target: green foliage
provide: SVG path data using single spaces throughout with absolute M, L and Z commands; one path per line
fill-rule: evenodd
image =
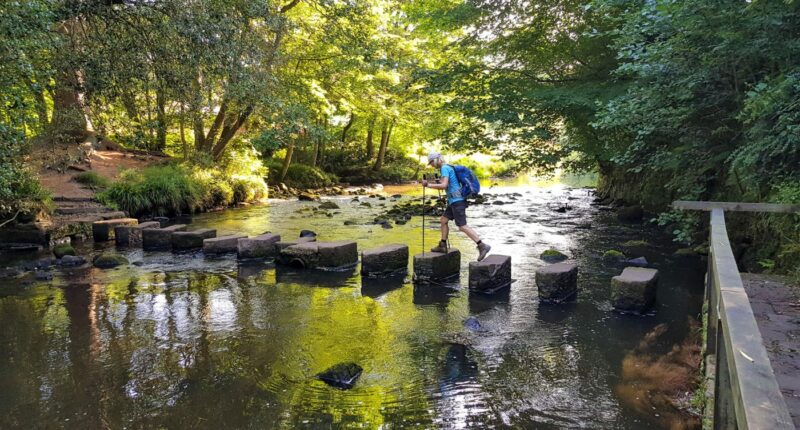
M 90 187 L 99 188 L 106 188 L 110 185 L 111 181 L 106 178 L 101 176 L 95 172 L 91 171 L 79 173 L 73 176 L 73 180 L 77 182 Z
M 153 166 L 140 170 L 125 170 L 114 183 L 98 196 L 103 202 L 138 216 L 147 214 L 156 215 L 166 215 L 185 214 L 238 203 L 256 201 L 266 197 L 266 187 L 261 176 L 245 170 L 232 173 L 230 164 L 221 168 L 170 164 L 162 166 Z M 257 168 L 255 172 L 260 173 L 264 168 Z
M 319 169 L 305 164 L 294 164 L 290 165 L 285 178 L 281 182 L 280 177 L 282 166 L 281 162 L 276 160 L 268 161 L 269 173 L 268 180 L 270 184 L 277 184 L 282 182 L 291 187 L 304 189 L 309 188 L 319 188 L 326 187 L 338 182 L 338 178 Z

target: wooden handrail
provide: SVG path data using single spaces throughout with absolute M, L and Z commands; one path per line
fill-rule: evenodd
M 716 360 L 714 428 L 728 428 L 732 425 L 740 429 L 795 429 L 794 425 L 774 374 L 730 245 L 725 223 L 723 208 L 711 209 L 711 221 L 708 287 L 709 309 L 709 341 L 716 343 Z
M 674 201 L 672 205 L 673 209 L 686 210 L 712 211 L 714 209 L 722 209 L 726 211 L 741 212 L 758 212 L 781 213 L 800 213 L 800 204 L 784 204 L 762 203 L 726 202 L 695 201 Z

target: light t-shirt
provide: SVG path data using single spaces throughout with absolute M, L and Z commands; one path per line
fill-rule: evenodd
M 461 195 L 461 186 L 456 175 L 453 167 L 447 164 L 441 165 L 440 173 L 442 178 L 447 177 L 449 182 L 446 192 L 447 199 L 449 205 L 459 201 L 463 201 L 464 199 Z

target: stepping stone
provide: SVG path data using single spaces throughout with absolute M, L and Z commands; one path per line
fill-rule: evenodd
M 312 242 L 302 243 L 288 247 L 282 250 L 279 256 L 279 263 L 300 267 L 307 269 L 320 269 L 337 270 L 344 269 L 355 266 L 358 261 L 357 242 L 349 241 L 338 241 L 336 242 Z
M 229 235 L 205 239 L 203 241 L 203 252 L 209 254 L 215 254 L 237 252 L 238 243 L 239 239 L 247 238 L 247 235 L 238 234 L 234 235 Z
M 204 228 L 190 231 L 184 231 L 174 232 L 171 236 L 171 244 L 173 251 L 182 251 L 196 249 L 201 249 L 204 245 L 203 240 L 216 237 L 216 230 Z
M 316 237 L 309 236 L 307 237 L 302 237 L 296 240 L 292 241 L 279 241 L 274 244 L 275 250 L 276 255 L 279 255 L 282 250 L 290 246 L 299 244 L 304 243 L 316 242 Z
M 179 224 L 161 228 L 150 228 L 141 230 L 142 236 L 142 246 L 144 250 L 162 250 L 171 248 L 171 235 L 175 232 L 186 230 L 187 226 L 183 224 Z
M 389 276 L 406 272 L 408 264 L 409 252 L 408 246 L 400 244 L 392 244 L 381 247 L 363 251 L 361 258 L 361 273 L 366 276 L 373 277 Z
M 435 283 L 447 280 L 458 275 L 460 271 L 460 251 L 456 249 L 450 249 L 447 253 L 425 252 L 415 255 L 413 260 L 414 282 L 423 284 L 430 283 Z
M 142 241 L 142 230 L 150 228 L 160 228 L 160 222 L 151 221 L 138 224 L 139 225 L 127 225 L 114 227 L 114 233 L 116 245 L 120 246 L 133 245 L 141 245 Z
M 277 255 L 275 244 L 280 241 L 280 235 L 267 233 L 261 235 L 249 238 L 238 239 L 237 250 L 238 259 L 246 259 L 275 258 Z
M 574 296 L 577 292 L 577 283 L 578 265 L 572 262 L 562 262 L 543 266 L 536 270 L 535 280 L 537 285 L 540 300 L 547 302 L 561 303 Z
M 658 271 L 654 269 L 635 267 L 626 267 L 620 275 L 613 277 L 611 282 L 612 290 L 612 304 L 616 310 L 620 311 L 640 314 L 646 310 L 654 303 L 656 295 L 658 282 Z
M 469 290 L 486 293 L 492 293 L 510 285 L 512 281 L 511 276 L 511 257 L 503 255 L 491 255 L 479 262 L 474 261 L 469 263 Z
M 114 219 L 108 219 L 96 221 L 92 223 L 92 228 L 93 238 L 95 242 L 105 242 L 114 239 L 114 228 L 118 226 L 129 225 L 138 225 L 138 220 L 134 218 L 116 218 Z

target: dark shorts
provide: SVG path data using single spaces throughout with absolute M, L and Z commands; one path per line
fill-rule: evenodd
M 447 206 L 443 216 L 450 220 L 455 220 L 455 224 L 459 227 L 467 225 L 466 212 L 467 205 L 466 201 L 462 200 Z

